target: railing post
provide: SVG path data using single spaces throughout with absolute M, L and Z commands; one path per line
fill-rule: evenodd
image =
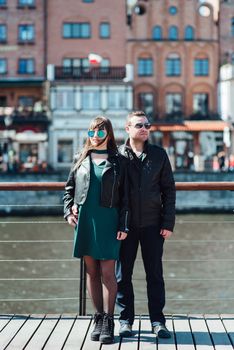
M 80 261 L 80 286 L 79 309 L 79 315 L 82 316 L 86 315 L 86 273 L 85 264 L 83 258 Z

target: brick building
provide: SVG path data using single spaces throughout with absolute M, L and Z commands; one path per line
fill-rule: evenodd
M 124 125 L 126 114 L 133 109 L 142 109 L 146 111 L 153 125 L 152 140 L 161 144 L 167 149 L 175 168 L 202 169 L 222 147 L 223 139 L 223 131 L 228 123 L 218 120 L 217 109 L 217 86 L 220 54 L 219 37 L 219 23 L 217 15 L 217 0 L 93 0 L 0 0 L 0 103 L 2 107 L 28 106 L 34 109 L 34 101 L 46 101 L 50 111 L 49 148 L 49 161 L 54 168 L 61 169 L 70 165 L 74 152 L 82 145 L 89 120 L 97 114 L 104 114 L 110 117 L 113 123 L 117 140 L 121 143 L 125 136 Z M 1 125 L 10 132 L 12 128 L 12 119 L 5 115 Z M 90 64 L 89 53 L 97 54 L 101 60 L 97 65 Z M 31 130 L 34 134 L 37 126 L 43 125 L 44 133 L 49 123 L 40 124 L 38 118 Z M 45 146 L 41 158 L 45 157 Z M 37 150 L 41 147 L 37 140 Z M 220 26 L 220 38 L 223 30 Z M 39 102 L 39 112 L 42 107 Z M 36 132 L 42 131 L 42 126 Z M 25 122 L 20 119 L 21 125 Z
M 171 0 L 157 1 L 140 1 L 134 3 L 133 7 L 129 9 L 127 41 L 127 62 L 134 65 L 134 106 L 147 111 L 156 130 L 155 141 L 159 142 L 173 154 L 176 168 L 189 167 L 189 154 L 197 156 L 204 161 L 217 151 L 216 145 L 221 143 L 222 133 L 224 126 L 224 122 L 207 122 L 196 124 L 196 120 L 210 120 L 218 118 L 217 113 L 217 85 L 219 66 L 218 24 L 215 15 L 213 6 L 208 3 L 202 3 L 198 1 Z M 209 155 L 202 155 L 205 147 L 201 145 L 203 139 L 207 139 L 212 133 L 212 144 Z M 214 135 L 213 131 L 220 131 Z M 166 127 L 161 124 L 167 123 Z
M 38 168 L 41 163 L 46 161 L 47 131 L 48 120 L 42 107 L 43 91 L 43 83 L 45 79 L 45 66 L 46 68 L 45 55 L 46 50 L 45 43 L 45 30 L 46 26 L 45 9 L 45 1 L 27 0 L 1 0 L 0 3 L 0 157 L 3 170 L 15 171 L 15 169 L 24 171 Z
M 104 114 L 111 118 L 115 131 L 115 136 L 118 142 L 122 142 L 124 135 L 124 122 L 127 114 L 133 107 L 132 103 L 133 99 L 131 82 L 125 82 L 126 46 L 126 8 L 125 0 L 112 1 L 102 0 L 97 1 L 85 0 L 71 0 L 66 2 L 59 0 L 50 0 L 48 4 L 48 34 L 47 38 L 48 56 L 48 72 L 52 123 L 50 129 L 50 161 L 54 168 L 60 169 L 70 166 L 74 153 L 81 147 L 87 135 L 88 124 L 93 117 L 100 114 Z M 90 52 L 102 58 L 100 64 L 92 64 L 89 59 Z

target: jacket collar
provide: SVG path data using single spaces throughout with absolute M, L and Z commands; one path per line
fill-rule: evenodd
M 124 153 L 128 158 L 132 159 L 136 158 L 136 156 L 132 149 L 130 145 L 130 140 L 129 138 L 125 141 L 124 146 Z M 147 155 L 149 150 L 148 151 L 149 145 L 148 140 L 146 140 L 144 144 L 143 153 L 142 151 L 143 155 L 143 160 L 145 159 Z

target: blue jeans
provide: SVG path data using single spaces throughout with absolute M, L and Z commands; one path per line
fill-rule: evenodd
M 160 227 L 157 226 L 131 229 L 126 239 L 121 244 L 120 257 L 116 265 L 116 274 L 118 285 L 118 290 L 116 302 L 120 315 L 119 317 L 120 323 L 128 323 L 132 325 L 134 321 L 135 312 L 134 303 L 134 294 L 132 282 L 132 274 L 139 244 L 140 242 L 144 267 L 146 275 L 147 288 L 148 306 L 151 323 L 156 321 L 165 324 L 165 318 L 163 313 L 163 309 L 165 305 L 165 289 L 163 276 L 162 261 L 164 239 L 160 234 Z

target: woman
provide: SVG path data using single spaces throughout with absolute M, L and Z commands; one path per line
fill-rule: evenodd
M 117 288 L 115 273 L 115 261 L 119 258 L 120 241 L 127 237 L 128 229 L 128 209 L 127 168 L 126 158 L 118 153 L 110 120 L 102 116 L 98 116 L 91 122 L 86 142 L 82 151 L 75 161 L 71 170 L 66 184 L 64 196 L 64 216 L 70 225 L 75 226 L 74 257 L 79 258 L 84 257 L 87 275 L 87 288 L 96 312 L 94 316 L 94 329 L 91 334 L 91 340 L 97 341 L 99 340 L 103 343 L 111 343 L 114 339 L 114 324 L 113 317 Z

